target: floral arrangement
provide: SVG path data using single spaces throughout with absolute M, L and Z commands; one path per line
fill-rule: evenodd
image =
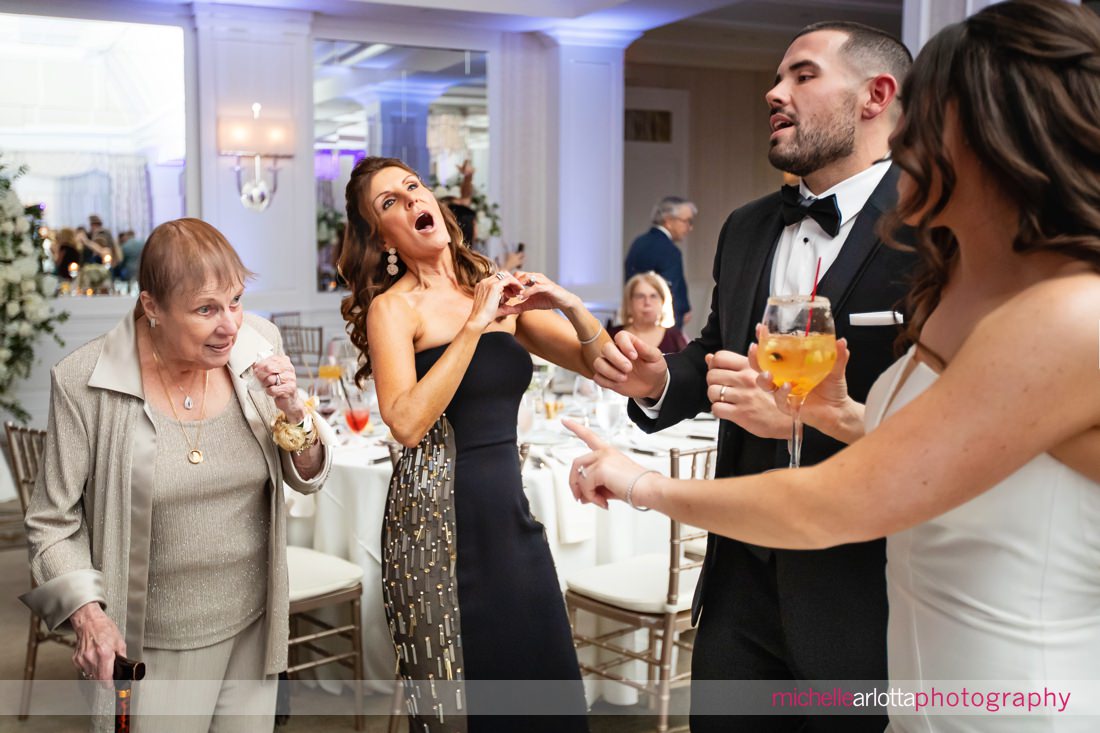
M 344 214 L 337 209 L 325 206 L 319 206 L 317 212 L 317 239 L 318 249 L 337 243 L 337 235 L 345 219 Z
M 5 173 L 7 166 L 0 162 L 0 290 L 3 294 L 4 305 L 0 310 L 0 407 L 21 422 L 26 423 L 30 417 L 14 397 L 12 389 L 17 380 L 28 376 L 34 363 L 34 345 L 41 333 L 50 334 L 59 345 L 65 345 L 56 332 L 56 326 L 68 318 L 68 312 L 51 313 L 49 301 L 57 293 L 58 279 L 46 272 L 47 255 L 44 247 L 43 208 L 38 205 L 24 207 L 12 189 L 12 181 L 26 171 L 21 167 L 12 174 Z

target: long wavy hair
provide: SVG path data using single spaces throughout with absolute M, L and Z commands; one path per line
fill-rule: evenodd
M 906 300 L 911 318 L 902 340 L 919 344 L 920 331 L 937 304 L 958 258 L 958 242 L 950 230 L 930 224 L 944 210 L 958 183 L 956 172 L 944 152 L 944 126 L 948 108 L 956 109 L 961 135 L 992 179 L 1019 209 L 1019 228 L 1012 246 L 1014 253 L 1055 252 L 1084 261 L 1100 271 L 1100 19 L 1090 10 L 1058 0 L 1015 0 L 994 4 L 962 22 L 945 28 L 923 47 L 903 85 L 904 116 L 891 141 L 893 160 L 911 177 L 915 186 L 880 223 L 881 233 L 895 246 L 906 248 L 894 239 L 904 220 L 919 216 L 915 229 L 915 248 L 922 261 Z
M 362 353 L 362 360 L 355 376 L 357 381 L 365 380 L 371 373 L 367 332 L 367 316 L 372 300 L 387 290 L 406 273 L 407 268 L 399 257 L 397 275 L 387 274 L 387 260 L 378 213 L 366 202 L 373 176 L 385 168 L 397 167 L 415 175 L 419 175 L 399 158 L 367 157 L 355 164 L 346 188 L 346 204 L 347 224 L 337 266 L 349 289 L 349 295 L 342 300 L 341 311 L 350 338 Z M 471 296 L 477 282 L 492 274 L 496 268 L 490 259 L 471 250 L 464 242 L 462 232 L 448 206 L 441 206 L 440 210 L 450 239 L 449 246 L 459 287 Z

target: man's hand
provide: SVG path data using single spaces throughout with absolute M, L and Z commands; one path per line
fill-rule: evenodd
M 602 355 L 596 359 L 594 380 L 601 386 L 628 397 L 658 400 L 664 390 L 668 371 L 664 357 L 659 350 L 623 329 L 604 347 Z
M 751 368 L 748 357 L 729 351 L 723 350 L 707 355 L 707 395 L 712 404 L 712 412 L 715 417 L 733 422 L 752 434 L 765 438 L 783 439 L 789 436 L 791 419 L 777 408 L 770 394 L 763 391 L 757 385 L 758 372 Z

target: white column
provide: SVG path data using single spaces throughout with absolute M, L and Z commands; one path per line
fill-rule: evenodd
M 237 249 L 247 267 L 259 275 L 250 286 L 247 307 L 256 310 L 279 310 L 279 304 L 304 302 L 315 288 L 316 242 L 313 157 L 312 60 L 310 41 L 311 13 L 199 3 L 194 7 L 197 42 L 202 218 L 217 227 Z M 235 159 L 217 155 L 217 122 L 219 115 L 248 116 L 253 102 L 260 102 L 263 116 L 288 120 L 294 137 L 294 158 L 280 162 L 277 191 L 268 209 L 258 213 L 244 208 L 239 200 L 234 169 Z
M 547 34 L 556 42 L 554 74 L 550 82 L 551 100 L 548 154 L 552 162 L 550 178 L 555 194 L 548 197 L 550 216 L 557 231 L 556 241 L 547 241 L 548 270 L 556 269 L 559 282 L 589 302 L 618 303 L 622 285 L 622 192 L 624 89 L 623 51 L 640 33 L 632 32 L 569 29 L 552 31 Z

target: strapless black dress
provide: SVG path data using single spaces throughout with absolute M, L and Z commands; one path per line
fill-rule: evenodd
M 587 730 L 584 694 L 564 602 L 543 526 L 532 518 L 521 480 L 516 431 L 518 404 L 532 376 L 531 358 L 510 333 L 494 332 L 484 334 L 450 405 L 417 447 L 405 449 L 390 485 L 382 536 L 384 601 L 406 691 L 412 731 L 481 733 L 485 731 L 543 731 L 561 733 Z M 554 715 L 531 715 L 518 718 L 500 714 L 502 697 L 520 693 L 505 683 L 518 680 L 543 680 L 546 685 L 524 685 L 522 692 L 553 700 Z M 447 348 L 445 344 L 416 354 L 417 379 L 422 378 Z

